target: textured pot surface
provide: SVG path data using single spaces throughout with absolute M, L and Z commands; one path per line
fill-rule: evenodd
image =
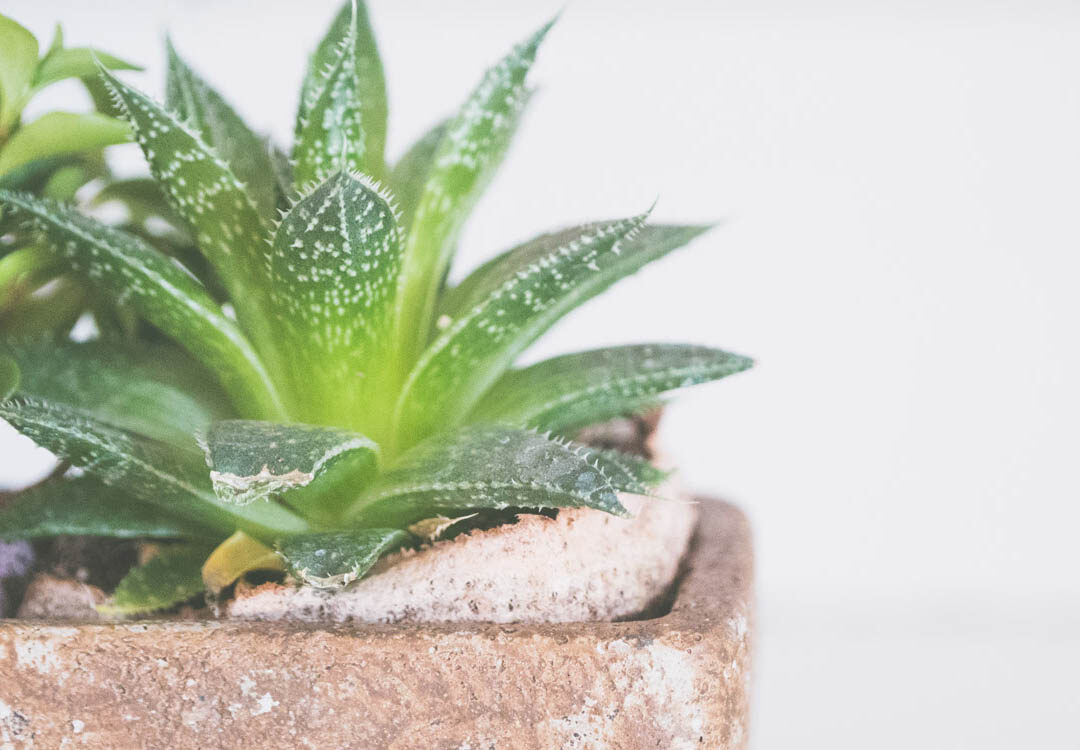
M 624 622 L 512 625 L 314 626 L 294 623 L 178 622 L 58 624 L 0 621 L 0 747 L 200 748 L 211 747 L 414 748 L 736 748 L 745 745 L 750 654 L 752 558 L 749 530 L 744 516 L 730 505 L 707 501 L 671 611 L 656 618 Z
M 698 505 L 689 501 L 673 481 L 656 493 L 670 501 L 623 494 L 619 499 L 635 516 L 623 519 L 595 509 L 563 509 L 555 519 L 537 515 L 522 515 L 516 523 L 466 534 L 413 551 L 393 554 L 380 561 L 369 575 L 338 593 L 269 583 L 250 590 L 238 586 L 237 596 L 226 604 L 226 615 L 235 619 L 378 623 L 423 622 L 547 623 L 626 619 L 646 610 L 670 590 L 696 525 Z

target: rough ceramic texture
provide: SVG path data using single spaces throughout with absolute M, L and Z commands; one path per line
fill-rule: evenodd
M 645 610 L 670 588 L 694 528 L 698 509 L 670 483 L 656 493 L 670 500 L 623 496 L 621 500 L 636 516 L 622 519 L 593 509 L 561 510 L 556 518 L 523 514 L 517 523 L 467 534 L 422 549 L 388 556 L 364 579 L 337 593 L 269 583 L 251 590 L 242 590 L 226 607 L 227 616 L 240 619 L 381 623 L 416 622 L 577 622 L 626 618 Z
M 277 623 L 210 622 L 62 625 L 7 621 L 0 624 L 0 742 L 15 747 L 175 748 L 238 747 L 383 748 L 744 748 L 750 656 L 752 563 L 749 533 L 743 514 L 726 504 L 706 503 L 686 573 L 669 614 L 654 619 L 628 622 L 531 625 L 329 626 Z

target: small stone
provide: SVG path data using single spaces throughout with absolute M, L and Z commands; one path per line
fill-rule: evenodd
M 96 620 L 101 618 L 94 606 L 104 602 L 107 596 L 100 588 L 71 579 L 57 577 L 43 573 L 35 575 L 27 589 L 17 614 L 18 618 L 33 619 L 76 620 Z

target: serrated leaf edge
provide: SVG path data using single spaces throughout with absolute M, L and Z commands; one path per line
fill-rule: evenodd
M 213 146 L 207 143 L 194 127 L 188 119 L 142 92 L 132 87 L 127 87 L 133 92 L 150 100 L 205 152 L 213 164 L 227 174 L 248 205 L 259 219 L 263 228 L 267 229 L 266 223 L 250 194 L 247 185 L 239 179 Z M 140 130 L 118 85 L 122 83 L 98 61 L 99 67 L 99 76 L 104 84 L 115 107 L 123 112 L 137 141 Z
M 90 417 L 83 418 L 84 410 L 73 406 L 65 407 L 76 415 L 76 420 L 48 422 L 36 419 L 32 415 L 20 414 L 10 409 L 13 405 L 16 409 L 24 406 L 38 408 L 48 412 L 54 412 L 55 408 L 45 400 L 28 397 L 17 397 L 0 403 L 0 417 L 7 419 L 7 413 L 13 414 L 17 419 L 41 428 L 46 428 L 91 444 L 104 451 L 115 451 L 114 446 L 97 438 L 93 430 L 88 427 L 95 423 Z M 128 453 L 123 459 L 138 469 L 148 472 L 164 483 L 180 489 L 198 499 L 208 499 L 205 492 L 178 477 L 161 471 L 151 464 Z M 112 485 L 113 481 L 82 466 L 105 484 Z M 85 431 L 78 431 L 79 424 L 89 428 Z M 109 427 L 111 429 L 123 434 L 123 429 Z
M 462 330 L 487 310 L 489 306 L 511 292 L 518 286 L 556 262 L 558 256 L 567 256 L 580 248 L 581 244 L 596 242 L 613 234 L 622 234 L 608 251 L 619 256 L 621 245 L 632 240 L 641 230 L 652 211 L 651 206 L 649 211 L 630 218 L 596 225 L 593 232 L 581 235 L 534 262 L 508 279 L 484 299 L 475 304 L 470 310 L 446 327 L 433 342 L 426 347 L 412 367 L 401 388 L 395 407 L 395 421 L 400 423 L 412 389 L 424 372 L 428 364 L 447 347 Z
M 615 378 L 605 383 L 592 385 L 563 394 L 559 397 L 545 402 L 534 409 L 527 419 L 522 422 L 522 426 L 535 427 L 529 420 L 536 419 L 560 406 L 567 404 L 618 388 L 639 384 L 646 384 L 651 381 L 678 378 L 691 381 L 663 390 L 666 392 L 709 382 L 713 374 L 728 371 L 728 366 L 697 364 L 669 368 Z M 734 355 L 742 360 L 742 367 L 728 374 L 734 374 L 745 370 L 753 365 L 753 360 L 739 355 Z

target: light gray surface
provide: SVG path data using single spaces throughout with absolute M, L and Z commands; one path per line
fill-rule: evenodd
M 922 602 L 871 600 L 860 602 L 814 601 L 763 604 L 754 679 L 753 748 L 873 748 L 880 750 L 919 748 L 970 749 L 1007 748 L 1074 749 L 1080 741 L 1080 611 L 1073 602 L 982 602 L 959 594 L 954 601 Z
M 462 239 L 461 270 L 543 229 L 587 218 L 633 214 L 660 196 L 656 217 L 666 220 L 728 219 L 713 237 L 623 285 L 558 328 L 531 356 L 634 340 L 691 340 L 756 355 L 758 371 L 685 396 L 669 413 L 663 436 L 689 484 L 743 504 L 756 526 L 762 610 L 755 747 L 1077 747 L 1080 570 L 1076 424 L 1080 421 L 1080 296 L 1074 291 L 1080 274 L 1080 11 L 1075 3 L 1022 0 L 924 2 L 672 1 L 574 0 L 541 52 L 535 78 L 541 89 L 510 158 Z M 260 127 L 287 136 L 304 56 L 332 13 L 333 3 L 240 0 L 160 3 L 122 0 L 101 5 L 10 0 L 3 7 L 42 34 L 62 15 L 70 43 L 93 42 L 152 65 L 141 80 L 160 93 L 161 29 Z M 486 64 L 564 4 L 559 2 L 428 2 L 372 0 L 390 80 L 393 154 L 461 99 Z M 2 478 L 31 471 L 27 458 L 3 442 Z M 940 623 L 938 629 L 915 630 L 894 620 L 898 610 L 911 621 Z

